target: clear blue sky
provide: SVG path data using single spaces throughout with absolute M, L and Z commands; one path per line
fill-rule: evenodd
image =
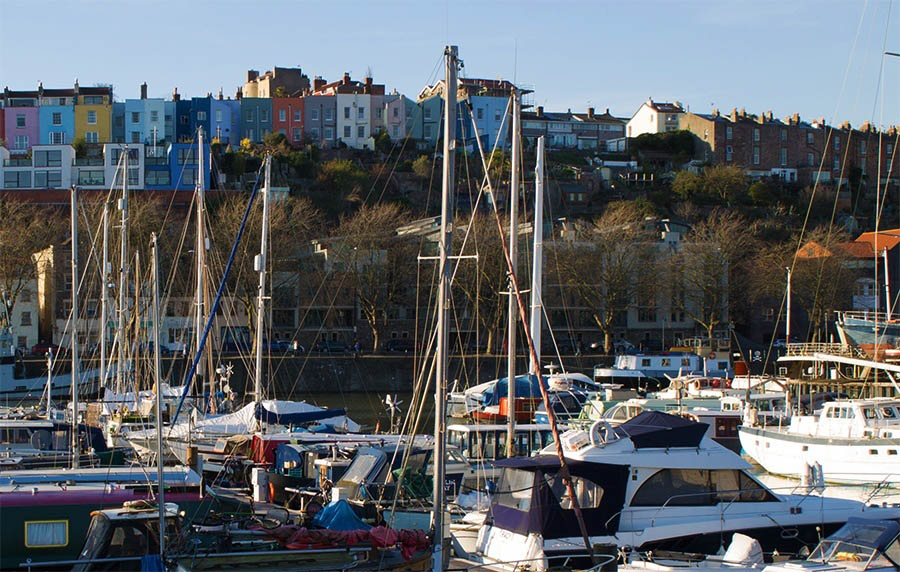
M 249 68 L 264 71 L 274 66 L 301 66 L 305 73 L 336 80 L 345 70 L 360 78 L 371 68 L 375 81 L 414 97 L 433 77 L 444 43 L 457 43 L 468 76 L 515 79 L 535 89 L 533 102 L 550 110 L 609 108 L 615 115 L 630 116 L 645 98 L 681 101 L 697 112 L 745 107 L 749 113 L 771 110 L 780 118 L 798 111 L 804 119 L 850 120 L 855 125 L 881 116 L 877 85 L 884 39 L 889 51 L 900 52 L 900 0 L 892 7 L 890 0 L 768 0 L 518 1 L 498 2 L 446 1 L 330 1 L 314 2 L 206 0 L 154 1 L 85 1 L 0 0 L 0 84 L 15 89 L 34 89 L 40 79 L 46 87 L 69 86 L 76 76 L 82 85 L 113 83 L 117 99 L 138 97 L 140 83 L 147 80 L 151 97 L 167 97 L 176 85 L 186 97 L 219 90 L 232 95 Z M 887 58 L 884 123 L 900 124 L 900 58 Z

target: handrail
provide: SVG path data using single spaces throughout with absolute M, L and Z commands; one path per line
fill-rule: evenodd
M 137 561 L 141 561 L 143 557 L 137 556 L 132 557 L 99 558 L 91 559 L 82 559 L 36 562 L 32 562 L 30 559 L 25 562 L 17 564 L 19 568 L 26 568 L 30 570 L 33 568 L 40 568 L 66 566 L 70 566 L 79 564 L 103 563 Z

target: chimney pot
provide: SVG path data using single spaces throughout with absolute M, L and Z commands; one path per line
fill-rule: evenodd
M 595 118 L 594 117 L 594 108 L 592 107 L 588 107 L 587 110 L 587 117 L 591 119 Z
M 543 114 L 544 110 L 543 106 L 538 106 L 537 109 L 537 116 L 539 117 L 543 117 Z
M 247 82 L 251 82 L 258 78 L 259 74 L 260 73 L 256 70 L 248 70 L 247 75 Z
M 143 82 L 140 87 L 140 99 L 143 100 L 147 99 L 147 92 L 148 86 L 146 82 Z
M 223 90 L 220 86 L 220 88 L 218 92 L 218 100 L 223 100 Z

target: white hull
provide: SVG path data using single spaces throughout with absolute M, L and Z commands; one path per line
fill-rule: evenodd
M 739 434 L 743 450 L 770 473 L 801 478 L 807 474 L 808 466 L 820 463 L 825 482 L 844 483 L 900 483 L 900 438 L 882 439 L 854 439 L 835 437 L 812 437 L 789 434 L 786 428 L 768 428 L 740 427 Z

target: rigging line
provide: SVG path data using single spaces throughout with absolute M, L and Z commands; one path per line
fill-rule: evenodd
M 249 216 L 254 200 L 257 194 L 260 178 L 263 170 L 261 166 L 257 173 L 256 181 L 250 195 L 243 219 L 232 247 L 230 256 L 223 275 L 201 339 L 200 344 L 201 352 L 194 356 L 190 369 L 186 377 L 184 387 L 177 406 L 175 414 L 170 423 L 169 437 L 179 415 L 196 369 L 200 360 L 202 351 L 205 345 L 224 291 L 227 279 Z

